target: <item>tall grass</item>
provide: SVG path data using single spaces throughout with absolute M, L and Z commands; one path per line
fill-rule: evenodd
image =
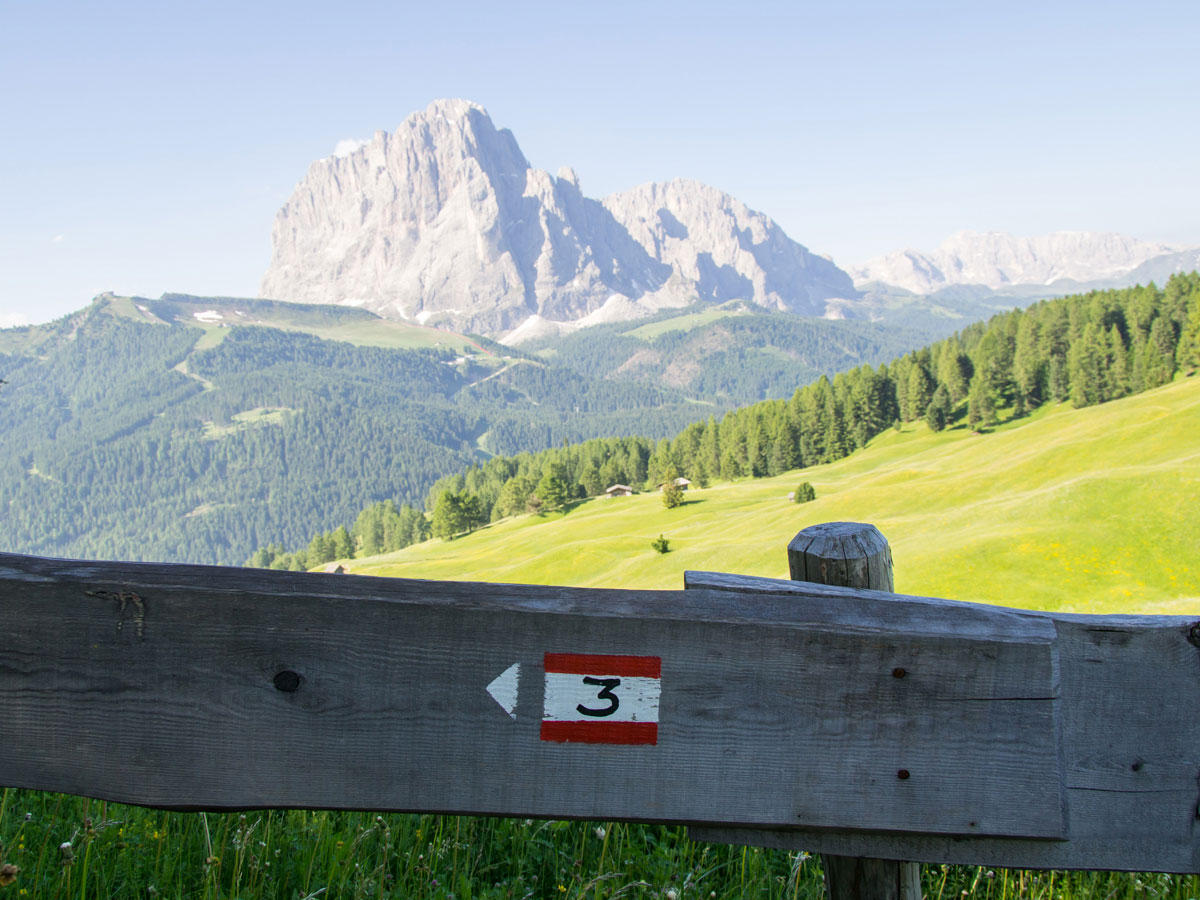
M 732 900 L 736 898 L 823 898 L 824 886 L 819 859 L 806 853 L 692 843 L 683 828 L 624 824 L 316 811 L 257 811 L 242 813 L 186 813 L 157 811 L 62 795 L 5 789 L 0 800 L 0 864 L 18 867 L 11 882 L 0 885 L 0 900 L 25 897 L 64 900 L 95 898 L 276 898 L 290 900 L 342 898 L 402 898 L 416 900 L 616 900 Z M 947 900 L 969 896 L 995 900 L 1189 900 L 1200 895 L 1200 882 L 1194 877 L 1100 873 L 1026 872 L 950 866 L 924 866 L 923 887 L 927 900 Z

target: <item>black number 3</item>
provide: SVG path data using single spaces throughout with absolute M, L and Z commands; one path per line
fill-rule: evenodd
M 583 683 L 588 685 L 603 686 L 597 695 L 597 699 L 610 701 L 610 705 L 603 709 L 594 709 L 586 707 L 581 704 L 577 706 L 577 711 L 585 716 L 602 717 L 608 716 L 616 712 L 620 705 L 618 697 L 612 691 L 621 684 L 621 678 L 596 678 L 589 676 L 583 676 Z

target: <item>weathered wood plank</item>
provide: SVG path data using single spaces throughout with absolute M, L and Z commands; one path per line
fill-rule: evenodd
M 772 831 L 692 828 L 694 838 L 840 854 L 936 862 L 1034 868 L 1151 870 L 1177 872 L 1200 872 L 1200 675 L 1199 622 L 1182 617 L 1053 614 L 984 607 L 1055 628 L 1062 713 L 1062 758 L 1067 840 L 1059 842 L 985 838 L 971 840 L 895 833 L 806 829 Z M 865 592 L 743 576 L 691 572 L 684 578 L 689 589 L 726 591 L 742 600 L 752 593 L 812 596 L 815 591 L 845 602 L 875 602 L 909 624 L 953 607 L 970 616 L 982 607 L 942 600 Z
M 611 591 L 360 578 L 200 567 L 54 561 L 4 555 L 0 557 L 0 614 L 9 625 L 0 667 L 0 784 L 70 792 L 155 806 L 193 808 L 329 807 L 745 825 L 867 829 L 958 835 L 1010 835 L 1053 841 L 1065 836 L 1055 722 L 1056 676 L 1053 625 L 1011 613 L 852 598 L 834 608 L 817 597 L 709 591 Z M 655 742 L 629 745 L 542 740 L 545 654 L 604 654 L 661 661 Z M 513 717 L 486 689 L 514 663 L 521 666 Z

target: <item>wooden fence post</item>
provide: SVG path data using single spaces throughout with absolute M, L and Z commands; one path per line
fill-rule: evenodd
M 872 524 L 834 522 L 811 526 L 798 533 L 787 548 L 791 580 L 892 592 L 894 590 L 893 569 L 890 547 L 886 539 Z M 829 900 L 921 900 L 920 865 L 912 862 L 821 854 Z

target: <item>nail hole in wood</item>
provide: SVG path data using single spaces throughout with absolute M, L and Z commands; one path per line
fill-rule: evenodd
M 900 769 L 897 773 L 897 777 L 901 780 L 906 780 L 910 778 L 910 772 L 906 769 Z
M 285 692 L 293 692 L 297 690 L 301 682 L 301 676 L 296 672 L 289 670 L 284 670 L 275 675 L 273 682 L 276 689 Z
M 905 669 L 901 667 L 897 667 L 892 670 L 892 676 L 898 679 L 904 678 L 907 673 Z

